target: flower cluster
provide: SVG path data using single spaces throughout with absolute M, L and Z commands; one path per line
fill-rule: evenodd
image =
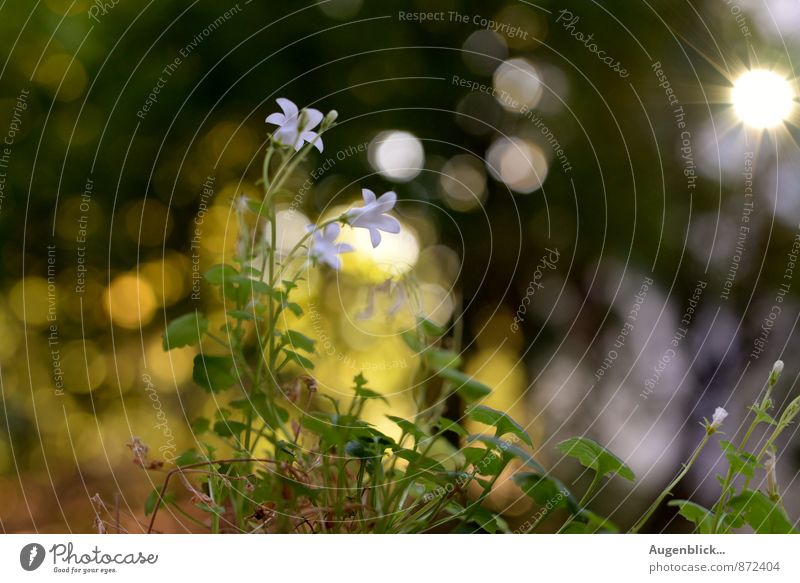
M 323 149 L 323 143 L 318 133 L 312 130 L 318 126 L 323 120 L 323 115 L 319 110 L 308 108 L 301 110 L 290 100 L 285 98 L 277 98 L 277 102 L 283 113 L 273 113 L 264 120 L 269 124 L 277 125 L 278 129 L 273 134 L 273 140 L 280 145 L 294 148 L 298 152 L 306 142 L 313 144 L 321 153 Z
M 378 198 L 372 190 L 362 188 L 363 206 L 352 208 L 334 221 L 319 226 L 311 225 L 307 226 L 312 239 L 309 251 L 310 258 L 315 262 L 328 265 L 335 269 L 341 269 L 341 259 L 339 255 L 353 251 L 353 247 L 347 244 L 336 242 L 341 230 L 339 222 L 358 228 L 368 229 L 373 247 L 377 247 L 381 241 L 381 231 L 395 234 L 401 231 L 400 223 L 388 213 L 396 206 L 397 196 L 393 191 L 386 192 Z M 301 110 L 291 101 L 285 98 L 277 98 L 277 102 L 283 112 L 270 114 L 265 121 L 279 127 L 272 134 L 273 141 L 280 146 L 290 147 L 299 152 L 305 142 L 312 144 L 320 151 L 324 151 L 322 140 L 317 132 L 313 131 L 324 119 L 320 111 L 308 108 Z M 335 111 L 328 116 L 335 120 Z M 327 126 L 324 122 L 321 131 Z
M 384 193 L 379 199 L 370 189 L 362 189 L 363 206 L 352 208 L 336 219 L 355 228 L 363 228 L 369 230 L 372 247 L 377 247 L 381 241 L 381 231 L 395 234 L 401 231 L 400 223 L 396 219 L 388 214 L 395 206 L 397 199 L 396 193 L 391 191 Z M 320 229 L 310 224 L 308 228 L 312 233 L 313 240 L 309 253 L 312 259 L 320 263 L 324 263 L 336 269 L 341 268 L 341 261 L 338 254 L 354 251 L 350 245 L 334 243 L 340 232 L 340 227 L 338 223 L 329 223 Z

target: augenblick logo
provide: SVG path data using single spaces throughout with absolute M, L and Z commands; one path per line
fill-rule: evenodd
M 65 544 L 59 543 L 52 546 L 47 552 L 41 544 L 31 543 L 24 546 L 20 553 L 20 564 L 25 571 L 34 571 L 42 565 L 49 552 L 55 572 L 114 572 L 111 566 L 120 565 L 152 565 L 158 561 L 159 555 L 155 554 L 145 554 L 141 552 L 119 553 L 105 553 L 97 546 L 86 552 L 76 551 L 74 544 L 70 542 Z
M 23 569 L 27 571 L 33 571 L 40 567 L 45 558 L 45 550 L 43 546 L 37 543 L 30 543 L 23 547 L 20 553 L 20 563 Z

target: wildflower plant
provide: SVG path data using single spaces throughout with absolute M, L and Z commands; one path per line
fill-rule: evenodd
M 287 193 L 284 184 L 313 149 L 323 151 L 323 135 L 336 125 L 337 113 L 301 108 L 284 98 L 278 100 L 281 111 L 265 118 L 275 128 L 268 141 L 262 169 L 263 200 L 237 200 L 240 234 L 233 263 L 214 265 L 203 274 L 207 284 L 220 292 L 227 320 L 218 330 L 211 329 L 207 315 L 195 310 L 170 322 L 163 335 L 164 350 L 200 345 L 193 367 L 193 383 L 214 397 L 219 406 L 213 419 L 201 417 L 191 423 L 198 445 L 177 456 L 172 467 L 159 460 L 149 461 L 147 447 L 134 438 L 135 463 L 145 470 L 164 476 L 145 502 L 149 533 L 157 528 L 159 512 L 178 513 L 205 531 L 261 533 L 340 533 L 511 532 L 502 516 L 489 509 L 487 498 L 508 476 L 539 511 L 519 532 L 555 531 L 567 533 L 617 532 L 617 525 L 588 508 L 603 482 L 610 479 L 635 480 L 633 472 L 619 457 L 588 437 L 574 437 L 556 445 L 561 454 L 574 458 L 593 473 L 592 483 L 579 499 L 532 456 L 533 443 L 525 428 L 505 413 L 481 404 L 491 389 L 460 370 L 459 339 L 420 313 L 403 338 L 421 361 L 412 384 L 417 408 L 413 417 L 387 416 L 398 430 L 391 437 L 363 418 L 368 402 L 386 399 L 363 371 L 353 378 L 348 403 L 320 391 L 314 371 L 316 340 L 286 325 L 288 312 L 295 320 L 307 317 L 295 294 L 310 270 L 339 270 L 351 246 L 338 241 L 342 226 L 368 230 L 373 247 L 381 245 L 382 233 L 398 233 L 402 226 L 391 214 L 398 200 L 394 191 L 379 196 L 363 188 L 363 204 L 309 226 L 289 252 L 277 248 L 277 199 Z M 720 442 L 730 465 L 718 503 L 710 510 L 688 501 L 670 502 L 702 532 L 726 532 L 747 522 L 759 532 L 785 532 L 792 529 L 782 509 L 774 472 L 774 442 L 800 410 L 796 400 L 777 421 L 767 413 L 773 407 L 769 395 L 780 373 L 779 369 L 771 377 L 766 397 L 752 409 L 756 417 L 740 445 Z M 719 432 L 726 413 L 718 408 L 692 458 L 631 531 L 637 532 L 690 468 L 713 435 Z M 757 455 L 744 452 L 755 426 L 765 424 L 775 430 Z M 771 472 L 767 494 L 750 489 L 750 482 L 760 468 Z M 466 408 L 462 419 L 449 419 L 442 414 L 446 400 L 456 399 Z M 471 421 L 490 427 L 488 434 L 472 434 L 465 428 Z M 415 293 L 402 282 L 391 282 L 409 298 Z M 203 348 L 208 341 L 222 349 L 212 354 Z M 747 477 L 741 490 L 733 487 L 740 475 Z M 186 492 L 194 509 L 186 508 Z

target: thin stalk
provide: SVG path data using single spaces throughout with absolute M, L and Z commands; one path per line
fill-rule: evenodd
M 579 502 L 580 509 L 583 509 L 600 484 L 604 476 L 600 475 L 600 472 L 595 472 L 593 479 L 588 488 Z M 569 517 L 559 529 L 556 534 L 562 533 L 575 519 L 578 515 L 575 513 L 571 513 Z
M 669 485 L 664 489 L 645 514 L 629 531 L 630 535 L 636 533 L 643 527 L 663 501 L 687 474 L 698 458 L 701 452 L 709 440 L 711 434 L 707 430 L 705 435 L 686 464 Z

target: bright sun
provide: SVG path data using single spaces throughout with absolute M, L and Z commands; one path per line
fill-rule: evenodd
M 756 128 L 762 129 L 774 127 L 781 124 L 790 114 L 794 105 L 794 95 L 790 82 L 778 74 L 768 70 L 757 70 L 748 71 L 740 76 L 734 83 L 732 94 L 732 100 L 735 111 L 739 117 L 746 125 Z

